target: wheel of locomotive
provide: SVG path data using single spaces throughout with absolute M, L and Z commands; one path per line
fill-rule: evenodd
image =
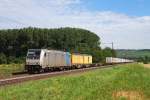
M 40 73 L 44 73 L 44 69 L 42 69 L 41 68 Z

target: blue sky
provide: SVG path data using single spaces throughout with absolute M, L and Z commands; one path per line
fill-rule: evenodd
M 149 38 L 150 39 L 150 4 L 150 0 L 1 0 L 0 3 L 0 29 L 16 28 L 20 28 L 32 26 L 32 27 L 49 28 L 70 27 L 83 28 L 91 31 L 96 33 L 101 39 L 101 41 L 106 43 L 113 42 L 115 47 L 121 49 L 121 48 L 128 49 L 150 49 L 149 43 L 150 44 Z M 111 46 L 109 45 L 103 45 L 106 46 Z
M 86 2 L 85 6 L 91 10 L 96 11 L 105 11 L 107 10 L 119 13 L 122 13 L 133 16 L 139 16 L 150 15 L 150 0 L 84 0 L 84 2 Z

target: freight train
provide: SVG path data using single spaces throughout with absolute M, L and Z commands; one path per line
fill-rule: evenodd
M 44 71 L 57 70 L 62 70 L 76 68 L 88 67 L 92 65 L 92 56 L 87 54 L 83 54 L 73 53 L 72 54 L 68 52 L 54 50 L 42 49 L 29 49 L 27 54 L 26 61 L 25 70 L 26 68 L 27 72 L 32 73 L 38 72 L 37 73 Z
M 25 71 L 26 69 L 28 73 L 37 73 L 49 71 L 59 70 L 63 70 L 76 68 L 93 67 L 98 66 L 103 64 L 96 63 L 96 64 L 92 62 L 92 56 L 87 54 L 70 53 L 68 52 L 54 50 L 42 49 L 29 49 L 27 53 L 25 68 Z M 108 64 L 117 63 L 118 60 L 118 63 L 122 63 L 125 61 L 120 62 L 120 60 L 108 57 L 107 59 L 106 57 L 106 63 Z M 128 62 L 127 59 L 126 62 Z

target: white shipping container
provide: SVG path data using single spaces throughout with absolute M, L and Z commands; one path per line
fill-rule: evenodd
M 112 63 L 112 57 L 106 57 L 106 63 Z
M 106 58 L 106 63 L 122 63 L 133 62 L 133 60 L 124 59 L 120 58 L 107 57 Z

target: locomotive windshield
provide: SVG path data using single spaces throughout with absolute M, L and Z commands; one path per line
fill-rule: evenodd
M 28 50 L 27 58 L 30 59 L 39 59 L 40 57 L 41 50 L 39 49 L 32 49 Z

